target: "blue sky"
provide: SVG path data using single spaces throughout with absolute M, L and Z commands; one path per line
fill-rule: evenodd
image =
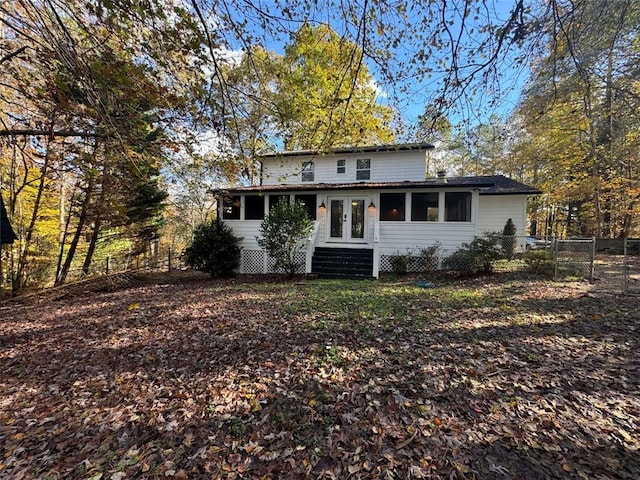
M 410 64 L 415 60 L 417 51 L 424 46 L 410 42 L 400 42 L 392 52 L 392 56 L 388 63 L 395 64 L 396 73 L 407 77 L 393 85 L 385 83 L 379 66 L 370 59 L 366 60 L 368 67 L 381 91 L 381 103 L 390 102 L 397 108 L 405 123 L 412 124 L 424 109 L 442 90 L 442 83 L 447 67 L 452 64 L 445 48 L 436 55 L 430 56 L 422 65 Z M 499 64 L 499 69 L 494 73 L 502 79 L 491 84 L 491 88 L 486 88 L 466 97 L 445 112 L 450 121 L 457 123 L 465 121 L 472 125 L 485 121 L 494 113 L 503 116 L 508 115 L 517 104 L 519 93 L 527 76 L 527 68 L 510 66 L 517 51 L 509 51 Z M 476 48 L 479 41 L 492 42 L 490 34 L 478 33 L 483 19 L 491 18 L 499 23 L 507 19 L 514 6 L 514 0 L 478 0 L 474 5 L 479 7 L 477 14 L 479 21 L 474 21 L 474 14 L 470 14 L 465 21 L 465 28 L 461 29 L 461 9 L 465 4 L 465 0 L 448 0 L 446 14 L 448 31 L 465 47 L 458 52 L 462 55 L 461 72 L 465 71 L 464 66 L 480 60 L 489 52 L 483 50 L 465 59 L 465 49 Z M 347 32 L 347 37 L 354 38 L 358 35 L 358 25 L 350 22 L 342 13 L 336 12 L 336 5 L 354 5 L 357 11 L 361 6 L 358 2 L 332 2 L 328 0 L 310 2 L 308 16 L 322 22 L 328 22 L 341 35 Z M 235 20 L 246 20 L 255 38 L 269 50 L 282 54 L 289 37 L 282 32 L 282 26 L 294 32 L 301 25 L 295 22 L 281 23 L 275 20 L 264 25 L 255 24 L 256 17 L 249 15 Z M 399 3 L 384 2 L 393 6 L 388 13 L 391 24 L 398 19 L 395 9 L 397 4 L 406 5 L 409 25 L 419 23 L 421 13 L 429 24 L 424 26 L 424 31 L 432 31 L 443 25 L 442 19 L 437 17 L 437 9 L 443 2 L 413 2 Z M 277 0 L 255 0 L 253 5 L 270 15 L 275 15 L 279 11 Z M 431 74 L 417 77 L 413 75 L 421 66 L 431 68 Z M 432 8 L 431 15 L 424 15 L 424 8 Z M 376 41 L 376 32 L 371 31 L 367 34 Z M 240 48 L 238 44 L 229 44 L 233 48 Z M 402 72 L 402 64 L 410 65 Z M 394 24 L 389 26 L 390 30 L 399 26 Z

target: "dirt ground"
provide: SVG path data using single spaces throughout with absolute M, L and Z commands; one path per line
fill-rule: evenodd
M 608 292 L 616 294 L 623 292 L 624 284 L 625 256 L 621 255 L 608 255 L 596 254 L 593 287 L 599 291 Z M 631 294 L 640 295 L 640 256 L 627 256 L 626 262 L 627 276 L 627 286 L 626 293 Z

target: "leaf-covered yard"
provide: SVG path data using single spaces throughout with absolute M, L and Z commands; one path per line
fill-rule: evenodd
M 640 298 L 598 294 L 585 283 L 558 283 L 499 275 L 422 289 L 407 280 L 370 282 L 316 280 L 303 283 L 172 279 L 111 292 L 93 293 L 29 305 L 7 304 L 0 306 L 0 478 L 95 479 L 154 478 L 453 478 L 505 479 L 566 478 L 640 478 Z

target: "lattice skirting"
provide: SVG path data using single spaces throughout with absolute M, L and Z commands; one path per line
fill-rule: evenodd
M 421 257 L 409 256 L 407 263 L 407 272 L 412 273 L 434 271 L 439 269 L 438 259 L 434 258 L 427 260 Z M 393 255 L 380 255 L 380 272 L 393 272 L 393 265 L 392 261 Z
M 264 273 L 265 256 L 265 252 L 261 250 L 247 250 L 243 249 L 242 252 L 240 272 L 242 273 L 251 274 Z
M 241 259 L 240 273 L 247 274 L 278 273 L 274 266 L 274 260 L 267 255 L 266 251 L 262 250 L 251 250 L 243 249 Z M 300 251 L 296 253 L 297 273 L 304 273 L 305 267 L 305 251 Z

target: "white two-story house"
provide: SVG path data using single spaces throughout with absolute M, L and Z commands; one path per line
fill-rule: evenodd
M 391 271 L 391 257 L 440 243 L 443 256 L 487 231 L 501 231 L 509 217 L 515 223 L 518 235 L 526 234 L 526 197 L 542 193 L 536 189 L 502 176 L 460 177 L 447 177 L 441 174 L 429 179 L 426 174 L 427 159 L 433 146 L 428 143 L 331 149 L 327 152 L 295 151 L 264 154 L 261 158 L 261 185 L 217 190 L 218 213 L 242 240 L 242 260 L 239 273 L 267 273 L 272 271 L 270 259 L 257 243 L 261 221 L 275 203 L 282 201 L 303 203 L 315 223 L 312 235 L 299 255 L 300 273 L 378 277 L 380 272 Z

